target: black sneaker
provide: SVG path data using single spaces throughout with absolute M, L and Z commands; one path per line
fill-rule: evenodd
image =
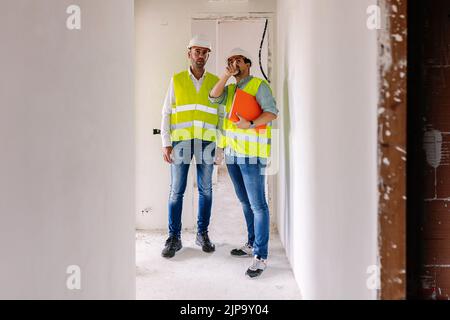
M 267 261 L 262 259 L 259 257 L 254 257 L 252 265 L 250 266 L 246 272 L 246 276 L 247 276 L 250 278 L 255 278 L 260 276 L 266 268 L 267 266 Z
M 250 244 L 246 243 L 245 245 L 240 248 L 238 248 L 231 250 L 230 254 L 233 256 L 238 257 L 252 257 L 253 255 L 253 248 Z
M 196 239 L 196 244 L 202 247 L 202 250 L 205 252 L 210 253 L 215 251 L 215 245 L 212 243 L 211 242 L 208 235 L 208 232 L 204 232 L 202 233 L 198 233 Z
M 177 251 L 181 250 L 182 246 L 182 244 L 181 239 L 175 236 L 171 236 L 166 240 L 165 247 L 162 252 L 162 256 L 166 258 L 172 258 L 175 254 Z

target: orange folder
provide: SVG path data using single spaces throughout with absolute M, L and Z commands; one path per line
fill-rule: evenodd
M 233 122 L 238 122 L 239 120 L 237 113 L 242 117 L 249 121 L 252 121 L 258 118 L 263 112 L 255 97 L 249 94 L 238 88 L 235 94 L 233 103 L 229 118 Z M 266 129 L 266 125 L 262 125 L 255 128 L 258 130 Z

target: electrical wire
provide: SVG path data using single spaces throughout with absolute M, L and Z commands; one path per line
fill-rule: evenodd
M 259 61 L 260 69 L 264 77 L 269 83 L 271 82 L 268 78 L 263 68 L 262 63 L 262 51 L 264 43 L 265 38 L 266 36 L 268 24 L 268 19 L 266 19 L 264 30 L 262 37 L 262 38 L 259 51 Z

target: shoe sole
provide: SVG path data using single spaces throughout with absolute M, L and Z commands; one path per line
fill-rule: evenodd
M 196 245 L 200 246 L 201 248 L 202 246 L 202 251 L 206 253 L 210 253 L 215 252 L 215 247 L 214 249 L 210 251 L 208 250 L 204 250 L 203 246 L 200 242 L 196 240 Z
M 250 276 L 246 271 L 245 275 L 247 278 L 251 280 L 256 279 L 261 277 L 264 272 L 264 269 L 262 272 L 257 275 L 253 276 L 254 277 Z
M 253 253 L 251 254 L 233 254 L 232 250 L 230 253 L 230 255 L 234 257 L 241 258 L 253 257 Z
M 180 251 L 181 250 L 183 246 L 182 245 L 178 248 L 176 248 L 175 252 L 171 255 L 166 255 L 162 254 L 161 253 L 162 257 L 167 258 L 173 258 L 175 256 L 176 252 Z

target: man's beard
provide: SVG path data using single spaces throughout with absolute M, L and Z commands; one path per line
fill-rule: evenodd
M 204 67 L 206 62 L 204 61 L 202 62 L 196 62 L 195 64 L 197 67 L 202 68 Z

